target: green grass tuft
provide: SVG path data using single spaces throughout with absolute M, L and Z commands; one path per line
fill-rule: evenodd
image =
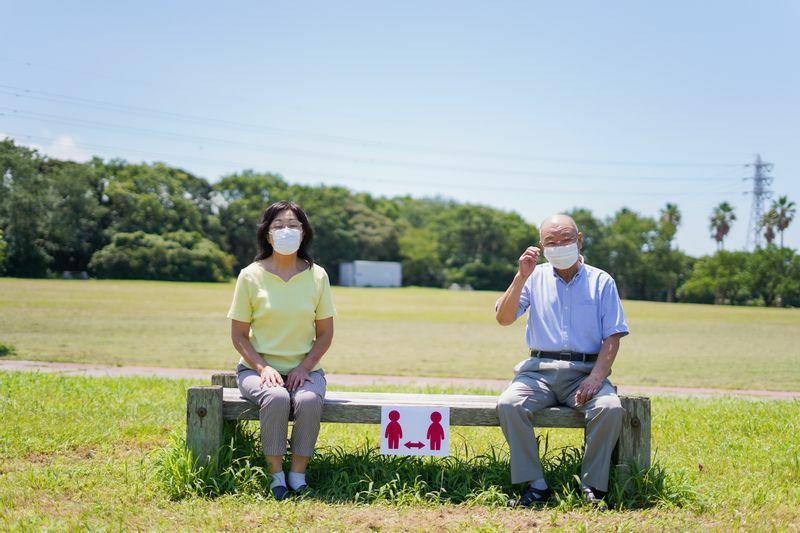
M 701 495 L 694 487 L 685 469 L 667 469 L 656 460 L 646 472 L 639 471 L 631 465 L 630 470 L 631 474 L 623 481 L 618 478 L 616 471 L 612 471 L 609 487 L 609 504 L 618 509 L 642 509 L 654 507 L 664 508 L 681 507 L 695 507 L 699 510 L 704 507 Z
M 359 504 L 422 505 L 461 504 L 493 507 L 504 506 L 520 489 L 509 484 L 509 452 L 491 446 L 486 452 L 477 453 L 466 444 L 453 455 L 442 458 L 380 455 L 379 448 L 368 440 L 354 447 L 330 446 L 319 449 L 306 475 L 313 492 L 310 498 L 334 504 Z M 158 451 L 154 466 L 156 475 L 169 497 L 175 500 L 194 497 L 217 497 L 230 494 L 270 498 L 269 487 L 270 478 L 261 449 L 257 427 L 250 423 L 239 423 L 226 438 L 227 442 L 206 466 L 200 465 L 187 449 L 183 438 L 173 437 L 168 446 Z M 613 473 L 610 481 L 609 504 L 620 510 L 656 507 L 684 507 L 696 502 L 696 494 L 687 478 L 681 474 L 673 475 L 656 462 L 647 472 L 635 473 L 622 482 Z M 582 506 L 579 475 L 583 450 L 573 446 L 549 449 L 549 440 L 546 436 L 538 439 L 546 479 L 557 494 L 551 504 L 567 511 Z M 287 454 L 285 468 L 290 464 Z
M 178 500 L 193 496 L 216 497 L 226 494 L 238 494 L 258 497 L 268 494 L 269 484 L 271 480 L 262 454 L 253 435 L 248 434 L 245 425 L 237 425 L 233 435 L 226 435 L 227 442 L 207 464 L 201 464 L 186 447 L 185 439 L 175 434 L 171 437 L 169 445 L 157 452 L 154 464 L 154 473 L 171 500 Z

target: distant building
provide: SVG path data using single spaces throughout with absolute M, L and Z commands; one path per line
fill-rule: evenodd
M 398 262 L 376 261 L 368 261 L 358 260 L 353 262 L 341 263 L 339 273 L 339 283 L 343 286 L 376 287 L 400 287 L 402 284 L 402 265 Z
M 62 271 L 62 279 L 69 280 L 77 279 L 82 280 L 88 280 L 89 278 L 87 271 Z

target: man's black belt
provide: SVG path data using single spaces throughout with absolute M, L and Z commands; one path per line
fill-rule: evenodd
M 597 360 L 598 353 L 592 353 L 572 352 L 568 351 L 558 352 L 534 350 L 530 350 L 530 357 L 548 358 L 551 359 L 563 360 L 573 362 L 593 362 Z

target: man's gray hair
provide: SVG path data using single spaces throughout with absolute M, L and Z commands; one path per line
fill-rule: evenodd
M 570 223 L 577 234 L 579 230 L 575 221 L 572 217 L 566 214 L 558 213 L 553 215 L 549 216 L 542 221 L 538 229 L 541 237 L 543 227 L 547 222 L 555 218 L 566 218 Z

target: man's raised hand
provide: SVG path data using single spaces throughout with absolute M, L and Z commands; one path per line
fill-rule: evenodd
M 532 246 L 526 249 L 520 257 L 518 262 L 519 266 L 519 274 L 526 280 L 533 272 L 537 264 L 540 253 L 540 249 Z

